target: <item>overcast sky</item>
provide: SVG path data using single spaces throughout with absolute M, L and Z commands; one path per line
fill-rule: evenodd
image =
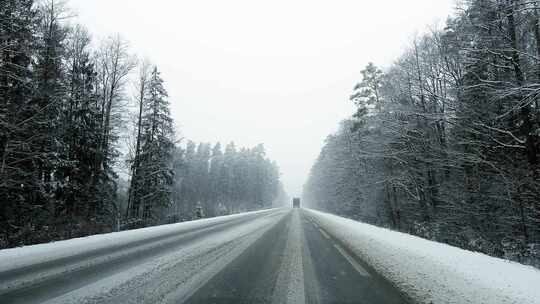
M 452 11 L 454 0 L 353 0 L 349 1 L 283 0 L 191 0 L 70 0 L 70 5 L 78 14 L 78 21 L 89 28 L 96 39 L 115 33 L 130 41 L 134 53 L 150 59 L 161 69 L 170 97 L 174 118 L 183 137 L 200 142 L 234 142 L 241 146 L 251 146 L 264 142 L 269 157 L 279 162 L 286 189 L 291 196 L 301 194 L 302 187 L 327 135 L 335 131 L 339 122 L 354 112 L 348 97 L 355 83 L 360 80 L 359 72 L 370 60 L 381 66 L 387 66 L 397 57 L 415 34 L 430 25 L 443 22 Z

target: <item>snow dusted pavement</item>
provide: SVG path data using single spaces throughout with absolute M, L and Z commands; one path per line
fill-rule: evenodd
M 253 242 L 285 216 L 287 210 L 271 210 L 136 230 L 0 251 L 0 303 L 161 303 L 174 302 L 189 295 L 198 286 L 202 284 L 232 260 Z
M 303 257 L 302 250 L 303 244 L 302 232 L 300 224 L 300 219 L 299 212 L 294 212 L 291 220 L 286 242 L 280 267 L 279 266 L 278 274 L 273 295 L 273 303 L 305 303 L 305 286 L 303 268 Z
M 197 304 L 308 303 L 335 304 L 358 303 L 369 304 L 428 303 L 539 303 L 540 293 L 536 287 L 540 281 L 540 270 L 501 260 L 308 209 L 273 209 L 269 210 L 110 234 L 0 251 L 0 303 L 190 303 Z
M 391 285 L 369 274 L 345 251 L 299 209 L 275 209 L 245 214 L 110 234 L 0 251 L 0 303 L 236 303 L 390 303 L 403 303 L 401 296 Z
M 309 218 L 304 210 L 294 209 L 280 223 L 266 233 L 236 259 L 192 295 L 185 303 L 194 304 L 244 304 L 263 303 L 274 304 L 311 303 L 334 304 L 360 303 L 371 304 L 392 304 L 405 303 L 400 293 L 390 284 L 375 274 L 371 275 L 346 250 L 338 245 L 332 237 L 327 234 Z

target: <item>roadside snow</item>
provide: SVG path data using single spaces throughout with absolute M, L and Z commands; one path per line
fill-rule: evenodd
M 4 281 L 0 281 L 0 294 L 8 290 L 40 282 L 50 277 L 95 265 L 120 256 L 139 250 L 173 241 L 176 236 L 192 231 L 235 221 L 240 221 L 275 212 L 274 209 L 232 215 L 181 223 L 92 236 L 17 248 L 0 250 L 0 278 L 11 271 L 23 270 L 32 267 L 30 271 L 25 271 L 21 274 L 13 277 L 5 276 Z M 51 266 L 39 267 L 46 262 L 62 261 Z M 84 258 L 78 257 L 84 254 Z
M 91 250 L 97 250 L 126 245 L 135 241 L 143 241 L 169 234 L 180 233 L 191 230 L 208 226 L 214 224 L 224 223 L 238 218 L 242 218 L 262 213 L 269 212 L 269 210 L 258 211 L 232 215 L 179 223 L 112 233 L 96 235 L 55 242 L 41 244 L 8 249 L 0 250 L 0 271 L 3 272 L 18 268 L 76 255 L 87 252 Z
M 488 256 L 480 253 L 468 251 L 444 244 L 358 222 L 318 211 L 305 209 L 307 214 L 313 217 L 323 229 L 342 242 L 359 257 L 401 290 L 416 303 L 437 304 L 441 303 L 510 304 L 529 304 L 540 303 L 540 270 L 533 267 Z

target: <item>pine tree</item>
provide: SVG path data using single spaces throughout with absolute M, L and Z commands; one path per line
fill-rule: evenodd
M 100 131 L 98 122 L 99 114 L 96 104 L 98 97 L 95 91 L 96 75 L 91 57 L 90 44 L 90 37 L 86 29 L 79 25 L 75 25 L 70 31 L 67 40 L 66 53 L 66 81 L 67 93 L 62 112 L 62 126 L 61 135 L 64 144 L 60 154 L 63 161 L 56 170 L 56 177 L 59 182 L 56 190 L 57 198 L 63 202 L 64 211 L 70 226 L 70 236 L 73 232 L 74 223 L 88 222 L 88 219 L 97 217 L 96 213 L 88 213 L 92 210 L 96 211 L 101 209 L 105 206 L 89 207 L 100 202 L 100 190 L 88 183 L 96 169 L 95 162 Z M 89 226 L 95 226 L 96 222 Z
M 0 178 L 0 247 L 19 245 L 20 240 L 19 236 L 26 230 L 33 230 L 31 218 L 31 213 L 37 203 L 35 196 L 41 184 L 36 174 L 37 170 L 33 161 L 39 157 L 33 150 L 34 146 L 33 129 L 36 125 L 36 109 L 28 102 L 33 93 L 31 64 L 33 53 L 33 47 L 38 39 L 35 35 L 36 12 L 33 8 L 33 0 L 9 0 L 1 2 L 0 9 Z
M 48 212 L 52 214 L 43 224 L 47 224 L 62 235 L 64 229 L 67 213 L 72 211 L 65 204 L 72 204 L 65 199 L 62 186 L 63 178 L 57 169 L 70 161 L 64 153 L 66 146 L 64 130 L 65 122 L 62 118 L 65 103 L 68 97 L 68 89 L 66 85 L 66 68 L 62 59 L 66 57 L 65 50 L 65 43 L 68 33 L 68 28 L 60 23 L 68 17 L 64 4 L 54 0 L 48 0 L 40 4 L 38 11 L 39 21 L 37 29 L 38 37 L 36 51 L 36 59 L 33 67 L 34 73 L 35 93 L 31 101 L 38 112 L 36 118 L 40 121 L 39 126 L 34 132 L 38 133 L 35 152 L 42 154 L 37 163 L 39 176 L 42 183 L 41 196 L 41 205 L 45 208 L 44 212 Z
M 224 200 L 222 193 L 223 186 L 222 173 L 224 169 L 223 157 L 223 153 L 221 150 L 221 145 L 218 141 L 212 149 L 212 152 L 210 164 L 210 173 L 209 171 L 210 179 L 210 195 L 209 199 L 214 202 L 217 210 L 220 205 L 223 206 Z
M 381 95 L 380 91 L 383 72 L 377 67 L 373 63 L 369 63 L 364 70 L 361 71 L 362 77 L 362 81 L 354 87 L 354 92 L 350 98 L 355 104 L 357 107 L 357 111 L 355 114 L 355 118 L 361 119 L 366 115 L 373 114 L 374 111 L 380 111 L 381 103 Z
M 211 201 L 209 195 L 211 193 L 210 174 L 210 170 L 211 148 L 210 144 L 206 143 L 200 143 L 197 148 L 195 159 L 193 175 L 195 182 L 196 187 L 195 190 L 195 195 L 197 199 L 197 202 L 200 202 L 207 216 L 214 216 L 213 212 L 214 210 L 214 202 Z
M 171 204 L 171 188 L 173 181 L 172 160 L 174 148 L 174 132 L 167 92 L 164 87 L 159 71 L 154 66 L 148 85 L 148 94 L 143 106 L 141 145 L 139 157 L 133 161 L 138 164 L 138 169 L 132 177 L 135 181 L 131 184 L 135 187 L 132 191 L 133 199 L 131 207 L 131 217 L 141 217 L 146 220 L 155 221 L 164 217 L 163 210 Z
M 139 170 L 141 166 L 141 157 L 143 129 L 143 116 L 149 92 L 150 72 L 151 65 L 147 62 L 143 62 L 140 68 L 136 86 L 137 86 L 137 90 L 135 100 L 137 107 L 137 112 L 135 128 L 135 144 L 132 159 L 130 159 L 131 165 L 131 177 L 128 193 L 127 212 L 128 212 L 127 216 L 138 218 L 139 216 L 139 210 L 140 206 L 133 205 L 140 203 L 133 200 L 141 195 L 137 192 L 141 190 L 139 174 Z

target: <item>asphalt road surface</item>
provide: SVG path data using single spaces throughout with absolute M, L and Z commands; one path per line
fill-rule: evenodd
M 405 303 L 399 292 L 355 257 L 299 209 L 293 209 L 281 222 L 266 233 L 256 242 L 188 299 L 185 303 L 215 304 L 250 303 L 293 303 L 360 304 Z
M 247 217 L 160 239 L 112 255 L 100 262 L 91 262 L 77 270 L 0 296 L 0 303 L 183 303 L 219 304 L 266 303 L 381 304 L 406 303 L 399 292 L 318 225 L 301 209 L 279 209 Z

